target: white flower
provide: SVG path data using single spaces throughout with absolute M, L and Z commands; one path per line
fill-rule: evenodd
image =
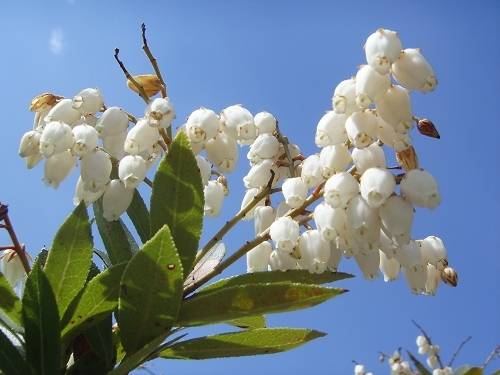
M 377 115 L 394 128 L 396 132 L 404 134 L 408 133 L 414 126 L 413 122 L 412 107 L 408 91 L 404 87 L 397 85 L 393 85 L 388 89 L 386 93 L 376 104 Z
M 241 210 L 255 198 L 259 191 L 259 188 L 253 188 L 247 190 L 241 204 Z M 247 221 L 251 220 L 254 216 L 254 213 L 257 208 L 257 207 L 266 205 L 265 204 L 265 198 L 262 199 L 241 219 Z
M 427 267 L 423 267 L 422 255 L 418 243 L 414 240 L 410 240 L 409 244 L 400 246 L 401 251 L 397 251 L 394 255 L 403 268 L 412 273 L 419 275 L 423 273 L 424 269 L 427 270 Z M 427 272 L 425 272 L 425 273 L 427 277 Z M 425 279 L 424 281 L 423 281 L 425 286 Z
M 298 240 L 299 234 L 299 226 L 297 222 L 288 216 L 277 218 L 277 220 L 270 226 L 270 236 L 276 246 L 277 250 L 287 253 L 291 253 L 296 245 Z
M 441 279 L 441 271 L 437 269 L 437 268 L 430 264 L 427 264 L 427 278 L 425 286 L 425 294 L 428 295 L 434 296 L 436 292 L 436 290 L 440 283 Z
M 270 258 L 272 251 L 272 245 L 268 242 L 263 242 L 247 252 L 246 256 L 247 260 L 247 273 L 260 272 L 267 270 L 269 264 Z
M 212 138 L 205 143 L 205 151 L 210 162 L 222 173 L 231 173 L 236 169 L 239 153 L 236 140 L 235 140 L 224 133 L 219 132 L 216 136 Z
M 25 157 L 26 168 L 31 169 L 37 165 L 42 159 L 44 159 L 42 154 L 39 152 L 34 154 Z
M 205 200 L 204 211 L 205 215 L 210 218 L 217 217 L 220 215 L 220 210 L 221 210 L 225 194 L 224 187 L 221 183 L 217 181 L 211 180 L 204 188 L 204 196 Z
M 278 250 L 274 250 L 271 254 L 269 261 L 269 270 L 286 270 L 295 269 L 296 265 L 296 260 L 287 253 Z
M 432 355 L 428 357 L 426 361 L 429 367 L 433 369 L 436 367 L 437 363 L 437 357 L 434 355 Z
M 331 145 L 340 144 L 347 140 L 347 134 L 345 128 L 345 123 L 348 117 L 346 114 L 339 114 L 334 111 L 328 111 L 320 120 L 318 123 L 315 138 L 315 144 L 319 147 L 323 147 Z
M 99 149 L 97 149 L 89 152 L 81 158 L 80 172 L 84 185 L 84 189 L 95 193 L 104 189 L 106 184 L 110 181 L 110 176 L 112 165 L 110 158 L 105 152 Z
M 323 273 L 327 268 L 327 264 L 330 254 L 330 243 L 322 239 L 318 230 L 308 230 L 301 235 L 298 241 L 299 250 L 301 257 L 297 261 L 302 268 L 308 269 L 310 273 Z
M 329 178 L 335 174 L 335 173 L 344 171 L 349 164 L 351 163 L 352 159 L 351 154 L 348 149 L 346 145 L 342 144 L 335 145 L 327 146 L 321 149 L 320 156 L 320 167 L 322 176 L 325 180 Z
M 98 119 L 95 128 L 101 138 L 110 136 L 114 136 L 127 130 L 129 123 L 129 119 L 125 111 L 118 107 L 108 107 Z
M 244 142 L 249 140 L 250 144 L 256 137 L 256 129 L 253 117 L 249 111 L 240 105 L 234 105 L 229 107 L 228 107 L 221 112 L 220 119 L 221 127 L 222 131 L 237 141 L 242 145 L 249 143 Z
M 336 272 L 338 271 L 338 267 L 342 258 L 343 253 L 334 241 L 330 241 L 330 255 L 327 264 L 327 269 L 331 271 L 332 272 Z
M 210 180 L 211 174 L 211 165 L 209 161 L 205 158 L 199 155 L 196 155 L 195 158 L 197 162 L 198 168 L 200 172 L 201 178 L 202 176 L 202 181 L 204 185 L 207 185 L 209 180 Z
M 73 97 L 71 104 L 71 106 L 83 115 L 94 114 L 101 110 L 104 103 L 103 96 L 98 88 L 88 88 L 83 90 Z
M 322 238 L 326 241 L 334 241 L 339 235 L 338 228 L 343 224 L 343 220 L 345 216 L 336 215 L 336 209 L 332 208 L 330 205 L 325 202 L 322 202 L 316 206 L 314 210 L 314 220 L 317 228 Z
M 401 193 L 411 201 L 414 205 L 430 209 L 434 209 L 441 201 L 441 197 L 436 180 L 434 178 L 430 173 L 420 168 L 411 170 L 404 175 L 400 183 Z
M 193 111 L 187 120 L 185 127 L 185 131 L 191 142 L 195 143 L 202 142 L 206 142 L 218 135 L 220 126 L 219 117 L 214 111 L 201 107 L 200 109 Z
M 384 152 L 380 146 L 376 143 L 371 143 L 373 144 L 361 149 L 355 147 L 352 151 L 352 158 L 358 172 L 362 174 L 369 168 L 375 167 L 382 168 L 386 168 L 386 161 Z
M 351 198 L 347 206 L 346 211 L 347 220 L 351 229 L 355 239 L 361 244 L 366 247 L 368 251 L 371 251 L 378 247 L 378 243 L 380 235 L 380 222 L 378 209 L 371 208 L 361 195 L 357 195 Z M 377 268 L 379 262 L 377 260 Z
M 320 159 L 319 154 L 314 154 L 307 157 L 302 163 L 301 177 L 306 184 L 308 189 L 315 187 L 322 183 L 325 179 L 322 177 L 320 163 Z
M 366 253 L 360 252 L 354 256 L 355 259 L 358 266 L 362 272 L 365 279 L 368 280 L 373 280 L 379 276 L 379 271 L 378 273 L 380 261 L 380 252 L 376 250 Z
M 80 175 L 76 185 L 75 197 L 73 199 L 73 204 L 76 206 L 83 200 L 86 206 L 87 206 L 94 202 L 104 193 L 104 189 L 98 190 L 97 192 L 93 192 L 84 189 L 84 183 Z
M 348 172 L 341 172 L 334 175 L 327 180 L 324 187 L 324 194 L 325 202 L 329 204 L 333 208 L 342 207 L 340 208 L 345 208 L 351 198 L 359 193 L 359 185 L 356 179 Z
M 257 206 L 254 211 L 254 224 L 255 234 L 257 235 L 268 229 L 275 220 L 277 215 L 276 210 L 271 206 Z
M 74 142 L 73 134 L 70 126 L 65 123 L 58 121 L 52 121 L 46 125 L 40 137 L 40 151 L 45 158 L 49 158 L 60 153 L 62 153 L 71 148 Z
M 151 147 L 157 142 L 159 137 L 159 133 L 158 128 L 153 127 L 149 126 L 149 121 L 143 118 L 138 120 L 134 127 L 128 132 L 124 145 L 125 151 L 133 155 L 136 155 L 140 152 L 146 150 Z
M 390 30 L 380 28 L 374 33 L 369 36 L 364 47 L 368 64 L 380 74 L 388 73 L 391 66 L 397 59 L 402 49 L 402 44 L 398 36 L 398 33 Z
M 379 267 L 381 271 L 384 276 L 384 280 L 385 282 L 397 280 L 399 275 L 400 265 L 398 261 L 394 258 L 388 259 L 386 255 L 383 251 L 379 250 L 380 254 L 380 262 Z
M 411 48 L 403 50 L 398 59 L 392 66 L 392 74 L 396 81 L 410 90 L 419 90 L 425 93 L 434 91 L 438 82 L 435 76 L 433 69 L 418 49 Z
M 267 159 L 260 162 L 252 167 L 248 173 L 243 179 L 245 187 L 252 188 L 264 186 L 268 183 L 272 176 L 271 171 L 271 167 L 274 161 Z
M 33 130 L 24 134 L 21 140 L 19 150 L 19 155 L 24 158 L 28 156 L 36 154 L 40 151 L 40 140 L 42 132 L 40 131 Z
M 339 83 L 335 89 L 334 94 L 332 100 L 332 106 L 334 111 L 339 114 L 344 114 L 349 115 L 353 113 L 361 110 L 361 108 L 356 105 L 356 84 L 355 79 L 353 76 L 351 79 L 345 80 Z
M 414 215 L 414 210 L 413 206 L 409 200 L 402 196 L 393 195 L 389 197 L 385 203 L 379 208 L 379 213 L 383 227 L 390 236 L 389 236 L 396 246 L 401 246 L 410 242 L 411 231 Z
M 445 246 L 442 240 L 435 236 L 429 236 L 424 239 L 416 241 L 420 247 L 422 253 L 423 261 L 436 267 L 438 271 L 442 271 L 446 268 L 448 264 L 447 257 L 447 251 Z
M 390 76 L 388 73 L 380 74 L 369 65 L 363 65 L 356 75 L 356 105 L 363 109 L 367 109 L 374 103 L 380 100 L 388 90 L 391 84 Z
M 362 175 L 360 183 L 360 193 L 370 207 L 376 209 L 383 205 L 396 188 L 396 184 L 394 176 L 385 168 L 369 168 Z
M 153 146 L 139 153 L 138 155 L 142 157 L 146 162 L 146 167 L 148 171 L 154 164 L 163 154 L 163 150 L 160 144 L 156 142 Z
M 397 133 L 393 126 L 392 126 L 387 123 L 377 114 L 378 124 L 378 134 L 379 140 L 383 142 L 384 144 L 398 152 L 404 151 L 410 147 L 412 139 L 408 133 Z
M 276 124 L 277 122 L 273 115 L 265 111 L 257 113 L 254 117 L 254 121 L 256 128 L 256 135 L 264 134 L 269 133 L 267 134 L 272 134 L 276 129 Z
M 137 188 L 138 186 L 145 178 L 147 169 L 146 162 L 141 156 L 135 155 L 127 155 L 120 161 L 118 169 L 118 174 L 120 179 L 124 184 L 126 188 L 133 189 Z
M 425 292 L 425 287 L 427 279 L 427 267 L 423 267 L 421 264 L 423 272 L 417 273 L 413 272 L 413 270 L 409 270 L 404 266 L 401 268 L 406 281 L 410 288 L 413 294 L 417 294 Z
M 4 276 L 14 289 L 19 281 L 25 274 L 25 270 L 23 265 L 16 251 L 12 249 L 7 249 L 9 250 L 4 250 L 0 258 L 1 271 Z M 25 254 L 28 259 L 31 260 L 31 258 L 28 253 L 24 251 Z
M 72 99 L 61 99 L 55 106 L 50 109 L 48 113 L 43 119 L 46 123 L 55 121 L 59 121 L 65 123 L 69 125 L 73 125 L 81 118 L 81 113 L 77 110 L 72 107 Z
M 103 216 L 106 220 L 110 221 L 114 221 L 118 220 L 121 215 L 126 211 L 130 204 L 132 200 L 134 193 L 134 189 L 127 189 L 122 181 L 118 179 L 114 179 L 109 182 L 106 186 L 105 191 L 103 197 Z
M 369 111 L 362 112 L 354 112 L 346 121 L 345 126 L 349 140 L 357 148 L 363 148 L 368 146 L 374 142 L 377 136 L 378 126 L 378 121 L 375 115 Z
M 102 139 L 103 147 L 108 153 L 112 155 L 120 161 L 126 154 L 124 147 L 124 145 L 128 135 L 128 131 L 126 130 L 118 134 L 113 136 L 108 136 Z
M 73 154 L 80 157 L 87 153 L 89 151 L 94 149 L 98 146 L 99 140 L 98 132 L 91 126 L 86 124 L 82 124 L 80 125 L 76 125 L 72 130 L 74 138 L 74 143 L 72 149 Z
M 72 171 L 75 167 L 77 163 L 76 157 L 72 154 L 70 150 L 67 150 L 63 152 L 53 156 L 45 161 L 44 170 L 44 176 L 43 181 L 46 186 L 53 186 L 56 190 L 62 181 L 67 178 Z
M 277 138 L 271 134 L 266 134 L 257 135 L 257 137 L 250 147 L 247 157 L 250 161 L 251 164 L 255 164 L 259 162 L 263 159 L 269 159 L 273 158 L 276 153 L 278 153 L 280 146 L 279 142 Z
M 307 197 L 308 192 L 308 188 L 300 177 L 296 177 L 294 178 L 290 178 L 285 180 L 282 185 L 282 192 L 289 207 L 293 208 L 297 208 L 301 206 L 304 202 Z
M 167 96 L 167 98 L 156 98 L 147 105 L 144 111 L 144 115 L 148 122 L 150 126 L 157 128 L 167 128 L 171 126 L 172 121 L 176 118 L 174 107 Z

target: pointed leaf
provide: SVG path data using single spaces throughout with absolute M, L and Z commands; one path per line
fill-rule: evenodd
M 16 348 L 5 334 L 0 329 L 0 370 L 7 375 L 23 375 L 28 373 L 27 367 L 25 362 L 21 355 Z
M 463 365 L 459 367 L 454 370 L 453 375 L 463 375 L 470 369 L 470 365 L 466 364 Z
M 58 230 L 51 246 L 44 269 L 55 296 L 59 311 L 59 315 L 62 317 L 72 299 L 76 296 L 85 283 L 87 278 L 90 266 L 93 249 L 91 231 L 91 227 L 86 208 L 82 201 L 69 216 Z
M 41 270 L 38 262 L 35 262 L 31 271 L 26 281 L 22 302 L 23 308 L 23 320 L 25 329 L 26 351 L 27 362 L 35 374 L 46 375 L 58 374 L 60 370 L 61 360 L 60 320 L 57 306 L 55 296 L 50 283 L 45 273 Z
M 272 329 L 257 329 L 239 332 L 214 335 L 185 341 L 175 344 L 164 350 L 160 354 L 161 357 L 175 359 L 205 359 L 246 356 L 277 353 L 292 349 L 302 345 L 316 338 L 325 336 L 326 334 L 315 330 L 284 328 L 276 328 Z
M 483 370 L 481 368 L 477 367 L 471 367 L 468 371 L 463 374 L 466 375 L 483 375 Z
M 86 285 L 84 289 L 71 303 L 66 314 L 61 321 L 63 329 L 61 333 L 62 341 L 67 342 L 76 336 L 99 322 L 112 312 L 117 306 L 120 287 L 120 281 L 127 263 L 121 263 L 104 271 L 94 278 Z
M 418 361 L 418 359 L 414 356 L 407 350 L 408 356 L 409 356 L 411 360 L 420 372 L 421 375 L 431 375 L 431 374 L 422 363 Z
M 130 260 L 137 246 L 130 233 L 121 219 L 109 222 L 103 216 L 102 196 L 97 201 L 93 203 L 93 209 L 99 233 L 101 237 L 110 260 L 113 265 L 121 263 Z
M 109 372 L 114 367 L 115 349 L 112 337 L 112 316 L 110 313 L 106 318 L 84 332 L 85 337 L 90 346 L 95 354 L 104 360 L 105 367 Z
M 135 189 L 132 201 L 126 212 L 133 224 L 142 242 L 143 243 L 147 242 L 150 238 L 149 212 L 140 194 L 137 189 Z
M 198 250 L 198 244 L 201 233 L 204 209 L 204 195 L 202 181 L 197 162 L 190 148 L 189 142 L 184 132 L 179 132 L 171 145 L 170 152 L 161 160 L 154 178 L 150 206 L 150 228 L 152 237 L 166 223 L 169 227 L 183 265 L 185 279 L 192 269 L 195 257 Z
M 283 282 L 271 284 L 251 284 L 243 286 L 233 286 L 202 295 L 197 294 L 184 300 L 181 304 L 176 326 L 193 326 L 226 321 L 248 316 L 297 310 L 314 306 L 347 291 L 343 289 L 332 288 L 303 284 L 295 284 Z
M 223 322 L 234 326 L 243 329 L 267 328 L 266 322 L 266 319 L 264 315 L 254 315 L 256 316 L 245 317 L 236 319 L 229 321 Z
M 122 345 L 128 355 L 133 354 L 153 339 L 170 330 L 177 316 L 183 291 L 182 283 L 183 277 L 182 265 L 168 227 L 164 225 L 154 237 L 145 244 L 140 251 L 136 253 L 127 266 L 122 277 L 119 301 L 118 321 L 120 328 Z
M 14 323 L 18 325 L 22 325 L 22 309 L 21 302 L 12 288 L 10 284 L 3 274 L 0 272 L 0 310 Z

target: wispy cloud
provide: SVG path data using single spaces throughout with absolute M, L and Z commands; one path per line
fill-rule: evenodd
M 51 51 L 56 55 L 61 55 L 63 50 L 66 46 L 66 44 L 64 38 L 64 33 L 62 29 L 63 28 L 57 28 L 52 30 L 51 35 L 49 41 L 49 46 Z

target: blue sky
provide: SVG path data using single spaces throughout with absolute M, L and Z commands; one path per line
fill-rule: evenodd
M 10 214 L 20 239 L 33 256 L 44 245 L 49 246 L 56 231 L 71 210 L 77 175 L 76 170 L 56 191 L 42 185 L 43 165 L 28 171 L 17 153 L 21 135 L 31 128 L 33 116 L 27 109 L 31 98 L 46 91 L 70 97 L 87 87 L 99 87 L 107 104 L 120 106 L 139 117 L 145 104 L 125 86 L 125 80 L 113 57 L 114 47 L 119 47 L 122 60 L 134 75 L 153 72 L 141 49 L 140 24 L 146 22 L 149 45 L 157 58 L 178 116 L 176 127 L 193 111 L 202 106 L 218 111 L 240 102 L 254 114 L 265 109 L 278 118 L 282 131 L 308 155 L 320 151 L 313 143 L 317 122 L 330 107 L 333 90 L 339 82 L 356 74 L 357 66 L 366 62 L 362 48 L 368 36 L 380 27 L 398 31 L 404 48 L 419 47 L 436 72 L 439 84 L 435 92 L 424 95 L 418 92 L 411 93 L 414 115 L 431 119 L 441 133 L 441 140 L 425 138 L 413 131 L 414 144 L 421 166 L 430 171 L 438 181 L 443 201 L 434 211 L 416 209 L 413 238 L 438 235 L 447 245 L 450 264 L 459 272 L 458 288 L 441 285 L 435 297 L 413 296 L 403 278 L 393 283 L 384 283 L 382 276 L 372 282 L 365 281 L 353 260 L 343 260 L 339 268 L 358 277 L 337 283 L 351 292 L 313 309 L 268 317 L 269 326 L 311 327 L 329 335 L 290 352 L 277 355 L 220 360 L 154 362 L 151 370 L 157 373 L 250 374 L 352 374 L 355 359 L 377 374 L 389 373 L 387 365 L 378 363 L 378 350 L 391 354 L 398 346 L 416 352 L 415 339 L 419 333 L 410 320 L 415 319 L 442 348 L 442 357 L 447 363 L 457 346 L 468 336 L 472 336 L 454 363 L 481 364 L 500 341 L 499 203 L 498 100 L 500 48 L 500 3 L 493 1 L 348 1 L 149 1 L 78 1 L 10 2 L 0 13 L 2 59 L 1 112 L 4 116 L 0 141 L 0 201 L 10 204 Z M 247 172 L 246 149 L 241 149 L 239 171 L 229 177 L 231 193 L 220 219 L 208 222 L 202 236 L 206 239 L 237 211 L 244 191 L 241 179 Z M 253 235 L 253 224 L 241 223 L 233 235 L 224 240 L 231 251 Z M 189 337 L 227 331 L 230 327 L 217 326 L 190 331 Z M 223 277 L 246 271 L 244 259 L 228 269 Z M 5 232 L 0 232 L 1 245 L 9 242 Z M 489 370 L 500 367 L 498 360 Z

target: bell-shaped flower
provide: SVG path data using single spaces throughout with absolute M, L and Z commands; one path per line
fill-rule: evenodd
M 369 65 L 365 65 L 361 67 L 356 76 L 356 102 L 357 106 L 363 109 L 368 109 L 373 104 L 381 99 L 385 94 L 391 85 L 391 81 L 389 73 L 381 74 L 379 73 Z
M 102 114 L 97 121 L 95 128 L 99 134 L 100 137 L 103 138 L 110 136 L 114 136 L 127 130 L 129 123 L 129 119 L 127 113 L 122 109 L 118 107 L 108 107 Z
M 361 108 L 357 106 L 356 101 L 356 84 L 355 79 L 353 76 L 351 79 L 345 80 L 339 83 L 335 89 L 334 94 L 332 100 L 332 106 L 334 111 L 339 114 L 343 114 L 350 115 L 353 113 L 361 110 Z
M 388 73 L 392 65 L 397 59 L 402 49 L 402 45 L 397 32 L 381 28 L 369 36 L 364 47 L 368 64 L 380 74 L 384 74 Z
M 422 271 L 418 273 L 403 266 L 401 268 L 406 281 L 410 288 L 413 294 L 417 294 L 425 292 L 426 288 L 427 278 L 428 275 L 427 266 L 420 264 Z
M 360 193 L 370 207 L 376 209 L 380 208 L 394 191 L 396 187 L 396 183 L 394 175 L 385 168 L 368 168 L 363 174 L 360 181 Z
M 79 205 L 82 199 L 87 207 L 94 202 L 102 196 L 104 192 L 104 189 L 93 192 L 84 189 L 84 183 L 80 175 L 76 185 L 75 193 L 75 197 L 73 199 L 73 203 L 75 206 Z
M 278 202 L 278 203 L 276 211 L 276 216 L 277 218 L 285 216 L 291 209 L 288 205 L 285 200 L 282 200 Z
M 289 207 L 293 208 L 297 208 L 301 206 L 304 202 L 307 197 L 308 189 L 306 185 L 300 177 L 293 178 L 289 178 L 284 181 L 282 185 L 282 192 Z
M 246 255 L 247 261 L 247 273 L 259 272 L 266 271 L 268 267 L 272 251 L 272 247 L 270 243 L 266 241 L 258 245 L 249 251 L 248 251 Z
M 222 206 L 225 194 L 225 189 L 221 182 L 216 181 L 212 180 L 204 187 L 204 196 L 205 200 L 204 211 L 205 215 L 210 218 L 219 217 Z
M 378 243 L 380 235 L 380 222 L 378 209 L 375 209 L 370 206 L 361 195 L 357 195 L 350 199 L 346 209 L 346 214 L 348 223 L 353 233 L 355 239 L 368 251 L 378 248 Z
M 394 258 L 388 259 L 386 255 L 383 251 L 379 250 L 380 254 L 380 262 L 379 267 L 381 271 L 384 276 L 384 280 L 385 282 L 397 280 L 399 275 L 400 265 L 398 261 Z
M 95 127 L 97 123 L 98 119 L 95 115 L 88 114 L 86 115 L 82 115 L 79 120 L 75 123 L 75 126 L 78 125 L 86 124 L 91 126 L 95 128 Z
M 333 208 L 346 208 L 350 199 L 359 193 L 359 185 L 356 179 L 348 172 L 341 172 L 334 175 L 327 180 L 324 187 L 324 196 L 325 202 L 329 204 Z
M 330 255 L 327 264 L 327 269 L 331 271 L 332 272 L 336 272 L 338 271 L 338 267 L 342 258 L 343 252 L 338 248 L 337 244 L 333 241 L 331 241 L 330 244 Z
M 414 215 L 414 208 L 410 201 L 402 196 L 394 195 L 389 197 L 385 203 L 379 208 L 379 213 L 383 228 L 396 246 L 401 246 L 409 243 L 411 235 L 411 231 Z
M 361 112 L 354 112 L 346 121 L 345 126 L 349 140 L 357 148 L 363 148 L 368 146 L 374 142 L 377 136 L 378 126 L 378 121 L 375 115 L 369 111 L 365 111 Z
M 44 177 L 42 180 L 46 186 L 51 186 L 57 189 L 62 181 L 67 178 L 76 166 L 77 162 L 76 158 L 69 149 L 63 152 L 53 156 L 45 161 L 44 170 Z
M 276 130 L 276 126 L 277 122 L 273 115 L 265 111 L 257 113 L 254 117 L 254 123 L 256 127 L 256 135 L 265 134 L 272 134 Z
M 384 253 L 388 259 L 393 259 L 398 252 L 402 251 L 402 249 L 401 248 L 396 246 L 390 237 L 388 237 L 388 236 L 384 230 L 386 228 L 382 227 L 381 226 L 381 230 L 379 240 L 379 250 L 383 252 L 385 252 Z
M 433 69 L 421 53 L 419 49 L 411 48 L 403 50 L 398 59 L 394 63 L 391 70 L 394 78 L 398 83 L 411 90 L 418 90 L 425 93 L 434 91 L 438 82 L 435 76 Z
M 320 162 L 320 158 L 319 154 L 314 154 L 307 157 L 302 163 L 301 177 L 305 183 L 308 189 L 315 187 L 324 182 L 325 180 L 322 175 L 321 171 Z
M 211 174 L 211 165 L 209 161 L 205 158 L 199 155 L 196 155 L 195 158 L 197 162 L 198 168 L 200 172 L 201 178 L 202 176 L 202 181 L 204 185 L 207 185 L 209 180 L 210 180 Z
M 36 154 L 40 151 L 40 140 L 42 132 L 35 130 L 31 130 L 33 131 L 26 132 L 21 139 L 19 150 L 19 155 L 24 158 L 28 156 Z
M 358 253 L 362 247 L 359 243 L 355 238 L 353 231 L 349 225 L 345 209 L 337 208 L 334 213 L 335 217 L 335 228 L 339 233 L 338 237 L 335 241 L 337 246 L 339 250 L 343 252 L 345 257 L 349 258 Z M 341 223 L 339 227 L 339 223 Z
M 401 251 L 398 251 L 394 256 L 402 266 L 409 272 L 420 274 L 427 268 L 423 266 L 422 255 L 418 243 L 414 240 L 410 240 L 409 244 L 401 246 Z
M 235 105 L 228 107 L 222 111 L 220 116 L 221 130 L 229 136 L 238 141 L 242 145 L 252 143 L 256 136 L 256 128 L 253 117 L 249 111 L 240 105 Z
M 128 131 L 124 131 L 114 136 L 108 136 L 102 139 L 103 147 L 106 151 L 120 161 L 126 154 L 124 147 L 124 145 L 128 135 Z
M 8 249 L 3 251 L 0 257 L 1 272 L 13 288 L 15 288 L 19 281 L 25 274 L 25 270 L 20 258 L 15 250 L 11 249 Z M 27 252 L 23 250 L 28 260 L 32 260 L 30 256 Z
M 144 119 L 139 119 L 137 123 L 132 127 L 128 133 L 125 141 L 124 146 L 125 151 L 132 155 L 136 155 L 140 152 L 145 150 L 153 146 L 157 142 L 159 137 L 159 133 L 158 128 L 153 127 L 149 126 L 148 120 Z
M 271 167 L 274 161 L 267 159 L 265 159 L 251 168 L 247 175 L 243 179 L 245 187 L 250 188 L 261 187 L 266 185 L 272 177 L 271 171 Z
M 448 266 L 447 253 L 446 247 L 441 239 L 435 236 L 429 236 L 422 240 L 417 240 L 418 245 L 419 244 L 422 255 L 423 261 L 434 266 L 438 271 L 442 271 Z
M 146 167 L 148 171 L 154 164 L 163 154 L 163 150 L 160 144 L 156 143 L 151 147 L 146 150 L 143 151 L 138 154 L 140 156 L 146 161 Z
M 98 149 L 89 152 L 81 158 L 80 172 L 84 185 L 84 189 L 95 193 L 104 189 L 106 184 L 110 181 L 110 175 L 112 167 L 112 163 L 107 153 L 102 150 Z
M 284 216 L 277 219 L 270 227 L 270 236 L 276 246 L 277 250 L 287 253 L 291 253 L 296 245 L 299 237 L 299 226 L 297 222 L 288 216 Z
M 39 152 L 34 154 L 25 157 L 26 168 L 31 169 L 35 167 L 40 161 L 44 159 L 42 154 Z
M 415 205 L 420 207 L 424 207 L 430 209 L 434 209 L 441 201 L 441 197 L 436 180 L 434 178 L 430 173 L 422 169 L 413 169 L 406 173 L 403 177 L 400 184 L 401 193 Z
M 80 118 L 82 114 L 77 110 L 72 107 L 72 99 L 61 99 L 55 106 L 50 109 L 48 113 L 43 119 L 46 123 L 55 121 L 59 121 L 71 126 L 75 124 Z
M 354 256 L 355 259 L 358 266 L 362 272 L 365 279 L 370 281 L 373 280 L 379 276 L 380 252 L 376 249 L 367 253 L 360 252 Z
M 378 123 L 378 136 L 379 140 L 392 149 L 397 152 L 403 151 L 409 148 L 411 144 L 412 139 L 407 132 L 406 134 L 396 132 L 394 127 L 385 122 L 381 117 L 377 115 Z
M 428 295 L 434 296 L 439 285 L 441 280 L 441 271 L 439 270 L 431 264 L 427 264 L 427 278 L 425 286 L 425 294 Z
M 170 101 L 168 97 L 164 98 L 156 98 L 149 103 L 146 107 L 144 111 L 144 115 L 148 122 L 150 126 L 157 128 L 166 128 L 170 127 L 172 122 L 176 117 L 175 110 L 173 105 Z
M 40 137 L 40 151 L 45 158 L 49 158 L 60 153 L 62 153 L 71 148 L 74 142 L 73 134 L 70 126 L 65 123 L 58 121 L 52 121 L 46 125 Z
M 341 228 L 344 223 L 345 215 L 341 215 L 335 210 L 344 210 L 341 208 L 335 209 L 325 202 L 322 202 L 316 206 L 314 210 L 314 220 L 317 228 L 323 240 L 328 241 L 332 241 L 336 240 L 339 236 L 339 228 Z
M 352 157 L 353 161 L 358 173 L 363 174 L 368 168 L 386 168 L 386 161 L 384 152 L 382 148 L 376 143 L 372 143 L 372 144 L 362 149 L 356 148 L 352 149 Z
M 241 205 L 241 209 L 242 209 L 248 205 L 257 195 L 259 191 L 259 188 L 251 188 L 246 191 L 243 199 Z M 247 221 L 252 220 L 250 219 L 254 218 L 254 213 L 257 208 L 257 207 L 264 206 L 265 204 L 265 198 L 263 198 L 248 212 L 245 215 L 242 219 L 242 220 Z
M 185 131 L 192 143 L 206 142 L 218 135 L 220 127 L 219 116 L 213 111 L 202 106 L 200 109 L 193 111 L 187 120 L 185 127 Z
M 216 136 L 212 138 L 205 143 L 205 151 L 210 162 L 222 173 L 231 173 L 236 169 L 239 153 L 236 141 L 224 133 L 219 132 Z
M 286 270 L 295 269 L 296 267 L 296 260 L 290 256 L 290 254 L 280 251 L 274 250 L 271 254 L 269 261 L 269 269 L 273 271 L 276 270 L 282 270 L 282 271 Z
M 106 220 L 110 221 L 114 221 L 118 220 L 121 215 L 125 212 L 130 205 L 134 194 L 134 190 L 126 188 L 124 183 L 119 179 L 113 179 L 106 186 L 103 196 L 103 216 Z
M 146 162 L 141 156 L 135 155 L 127 155 L 120 161 L 118 169 L 118 174 L 120 179 L 124 184 L 126 188 L 133 189 L 137 188 L 140 183 L 144 180 L 147 171 Z
M 348 117 L 346 114 L 339 114 L 334 111 L 328 111 L 320 120 L 318 123 L 315 138 L 315 143 L 318 147 L 322 147 L 344 143 L 347 139 L 347 133 L 345 129 L 345 123 Z
M 74 143 L 72 149 L 73 154 L 80 157 L 84 155 L 89 151 L 95 149 L 99 144 L 99 138 L 98 133 L 92 126 L 85 124 L 77 125 L 72 129 L 74 139 Z
M 279 142 L 277 138 L 271 134 L 264 134 L 258 135 L 250 147 L 247 157 L 252 165 L 253 165 L 259 162 L 263 159 L 269 159 L 273 158 L 275 154 L 279 151 L 280 146 Z
M 277 213 L 275 209 L 271 206 L 257 206 L 254 211 L 254 224 L 255 234 L 258 235 L 269 228 L 276 219 L 276 215 Z
M 98 88 L 88 88 L 81 91 L 73 97 L 71 104 L 74 109 L 75 109 L 83 115 L 94 114 L 101 110 L 104 104 L 103 96 Z
M 408 133 L 414 127 L 413 120 L 412 108 L 408 90 L 401 86 L 397 85 L 392 85 L 387 91 L 385 95 L 380 100 L 376 102 L 377 115 L 394 128 L 396 132 L 404 134 Z
M 352 160 L 351 154 L 348 149 L 346 145 L 342 144 L 327 146 L 323 148 L 320 153 L 320 167 L 322 176 L 325 180 L 331 177 L 336 173 L 344 171 L 351 162 Z
M 310 273 L 323 273 L 327 268 L 327 264 L 330 254 L 330 243 L 322 239 L 318 230 L 309 230 L 301 234 L 298 243 L 299 252 L 301 257 L 296 262 L 303 268 L 309 270 Z

